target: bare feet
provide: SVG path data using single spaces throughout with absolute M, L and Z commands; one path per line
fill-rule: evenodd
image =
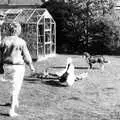
M 12 110 L 10 110 L 9 115 L 11 117 L 17 117 L 19 115 L 17 113 Z

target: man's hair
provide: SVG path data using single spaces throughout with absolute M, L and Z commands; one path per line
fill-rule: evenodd
M 20 24 L 16 22 L 12 22 L 11 24 L 10 22 L 10 27 L 11 35 L 18 35 L 18 37 L 21 33 L 21 25 Z
M 5 21 L 1 27 L 1 29 L 2 33 L 8 36 L 17 35 L 18 37 L 21 33 L 21 25 L 19 23 L 15 22 L 8 22 L 7 24 Z
M 73 58 L 69 57 L 67 59 L 67 64 L 71 64 L 72 63 L 72 59 Z

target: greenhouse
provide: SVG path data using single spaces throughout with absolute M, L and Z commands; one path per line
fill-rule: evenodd
M 47 56 L 55 55 L 56 51 L 56 24 L 54 20 L 50 14 L 47 10 L 48 9 L 41 9 L 43 8 L 37 9 L 32 9 L 28 8 L 30 9 L 1 9 L 0 13 L 4 14 L 3 15 L 2 17 L 0 14 L 0 21 L 4 21 L 5 24 L 9 24 L 10 22 L 15 21 L 20 23 L 22 27 L 22 31 L 20 36 L 25 40 L 27 41 L 27 45 L 29 50 L 31 54 L 33 59 L 41 59 Z M 2 38 L 7 35 L 7 25 L 5 26 L 1 32 L 1 36 Z

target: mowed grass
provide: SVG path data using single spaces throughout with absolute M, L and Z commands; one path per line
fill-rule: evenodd
M 106 63 L 104 72 L 100 72 L 99 65 L 94 65 L 94 69 L 89 71 L 88 71 L 86 61 L 81 57 L 83 56 L 75 55 L 56 55 L 56 56 L 43 61 L 33 63 L 36 69 L 36 72 L 42 72 L 47 68 L 49 68 L 48 71 L 53 73 L 58 72 L 65 68 L 66 62 L 67 57 L 71 57 L 73 58 L 73 62 L 75 66 L 75 74 L 78 75 L 83 72 L 88 72 L 88 77 L 89 78 L 77 81 L 76 81 L 72 87 L 67 87 L 61 86 L 55 82 L 51 79 L 45 79 L 41 80 L 41 79 L 30 78 L 29 76 L 31 73 L 27 66 L 26 67 L 26 72 L 25 77 L 21 91 L 20 96 L 20 107 L 16 110 L 20 115 L 21 116 L 14 118 L 10 118 L 8 115 L 8 111 L 9 113 L 10 106 L 4 106 L 4 104 L 10 102 L 10 90 L 11 86 L 9 82 L 1 82 L 0 80 L 0 120 L 120 120 L 120 57 L 118 56 L 105 56 L 106 59 L 111 61 L 111 64 L 107 64 Z

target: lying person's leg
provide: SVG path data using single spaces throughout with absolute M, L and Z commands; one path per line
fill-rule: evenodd
M 66 82 L 68 86 L 72 86 L 74 84 L 75 80 L 75 78 L 76 78 L 74 74 L 69 74 L 67 78 Z
M 59 78 L 60 76 L 54 73 L 48 73 L 48 75 Z
M 76 76 L 75 82 L 76 81 L 77 81 L 88 77 L 88 73 L 87 72 L 83 72 L 85 73 L 82 73 Z

